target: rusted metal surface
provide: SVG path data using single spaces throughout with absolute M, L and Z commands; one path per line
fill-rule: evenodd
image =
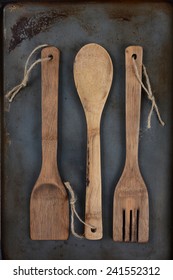
M 29 201 L 32 188 L 39 173 L 41 162 L 41 101 L 40 66 L 31 73 L 29 84 L 16 98 L 9 108 L 5 105 L 4 126 L 4 148 L 3 152 L 4 162 L 4 178 L 2 188 L 3 192 L 2 243 L 3 258 L 8 259 L 171 259 L 173 255 L 172 236 L 173 232 L 172 223 L 172 196 L 172 125 L 171 121 L 172 111 L 173 68 L 172 63 L 173 54 L 172 31 L 173 12 L 171 3 L 139 3 L 129 4 L 117 3 L 35 4 L 9 4 L 4 10 L 4 93 L 19 82 L 23 75 L 23 67 L 28 55 L 37 45 L 45 43 L 58 47 L 61 51 L 59 106 L 59 148 L 58 159 L 62 180 L 70 182 L 78 198 L 77 207 L 79 214 L 84 217 L 86 161 L 86 125 L 83 111 L 75 89 L 73 77 L 73 64 L 75 55 L 83 45 L 92 42 L 100 44 L 107 49 L 113 61 L 114 69 L 114 78 L 112 88 L 103 114 L 101 126 L 102 178 L 103 192 L 103 208 L 104 238 L 99 241 L 78 240 L 72 236 L 66 241 L 31 241 L 29 237 Z M 147 67 L 159 108 L 166 123 L 164 129 L 159 125 L 155 114 L 153 114 L 151 130 L 146 130 L 147 116 L 151 106 L 144 93 L 142 100 L 141 130 L 139 156 L 140 166 L 148 188 L 150 201 L 150 241 L 146 244 L 126 244 L 112 242 L 112 213 L 113 193 L 124 166 L 125 150 L 125 48 L 130 45 L 141 45 L 144 49 L 144 62 Z M 76 222 L 76 228 L 78 232 L 83 232 L 83 226 Z

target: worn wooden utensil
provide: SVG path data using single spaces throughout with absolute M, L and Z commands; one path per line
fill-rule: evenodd
M 30 235 L 32 240 L 67 240 L 69 233 L 69 209 L 67 193 L 65 187 L 62 182 L 59 173 L 57 165 L 57 130 L 58 96 L 59 68 L 59 59 L 60 53 L 58 49 L 54 47 L 47 47 L 42 50 L 42 59 L 50 57 L 50 61 L 42 61 L 42 165 L 40 174 L 36 182 L 31 195 L 30 204 Z
M 131 46 L 126 49 L 126 158 L 125 167 L 122 175 L 115 190 L 113 205 L 113 238 L 115 241 L 136 242 L 147 242 L 149 234 L 149 209 L 148 194 L 146 186 L 140 172 L 138 161 L 138 144 L 139 138 L 140 118 L 141 96 L 141 86 L 135 74 L 133 62 L 134 59 L 138 68 L 140 79 L 142 74 L 142 56 L 143 52 L 142 47 L 136 46 Z
M 111 58 L 105 49 L 99 45 L 92 43 L 93 44 L 88 44 L 81 48 L 76 56 L 74 66 L 74 78 L 77 91 L 84 109 L 87 123 L 87 156 L 86 193 L 85 216 L 85 222 L 93 226 L 93 229 L 85 225 L 85 237 L 92 240 L 101 239 L 103 234 L 102 225 L 102 204 L 101 181 L 101 173 L 100 150 L 100 122 L 103 109 L 110 90 L 113 74 L 113 68 Z

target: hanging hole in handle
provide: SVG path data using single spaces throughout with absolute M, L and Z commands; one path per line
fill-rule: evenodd
M 95 228 L 91 228 L 91 232 L 94 233 L 98 230 Z
M 53 58 L 53 55 L 51 54 L 49 54 L 48 57 L 50 60 L 50 62 Z
M 137 55 L 135 54 L 133 54 L 132 57 L 135 61 L 137 59 Z

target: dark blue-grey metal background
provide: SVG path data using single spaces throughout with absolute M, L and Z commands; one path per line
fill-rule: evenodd
M 171 259 L 173 255 L 173 212 L 172 201 L 173 197 L 172 184 L 172 132 L 173 66 L 172 62 L 173 54 L 172 32 L 173 14 L 172 5 L 167 3 L 143 3 L 137 4 L 105 3 L 33 4 L 12 4 L 5 7 L 4 12 L 4 94 L 21 80 L 25 62 L 29 54 L 36 46 L 45 43 L 58 47 L 61 51 L 59 101 L 59 139 L 58 162 L 61 176 L 63 181 L 70 181 L 78 198 L 77 210 L 84 219 L 85 191 L 86 150 L 86 124 L 83 110 L 74 85 L 73 74 L 73 63 L 76 54 L 83 45 L 92 42 L 100 44 L 107 49 L 112 59 L 114 67 L 114 76 L 112 88 L 102 116 L 101 131 L 102 176 L 103 196 L 103 213 L 104 235 L 103 239 L 99 241 L 78 240 L 71 235 L 68 241 L 31 241 L 29 237 L 29 203 L 31 191 L 39 173 L 41 164 L 41 89 L 40 66 L 33 70 L 28 86 L 19 94 L 9 108 L 7 103 L 4 108 L 4 133 L 2 203 L 2 251 L 4 259 Z M 112 239 L 112 216 L 113 192 L 123 170 L 125 155 L 125 48 L 130 45 L 141 45 L 144 49 L 144 63 L 147 67 L 155 97 L 166 125 L 163 129 L 159 123 L 154 112 L 152 118 L 152 126 L 151 130 L 146 130 L 147 118 L 151 105 L 144 92 L 142 96 L 141 116 L 141 125 L 139 154 L 140 168 L 149 191 L 150 207 L 150 239 L 148 244 L 135 244 L 115 243 Z M 82 234 L 83 226 L 76 220 L 76 230 Z M 41 57 L 39 52 L 34 59 Z

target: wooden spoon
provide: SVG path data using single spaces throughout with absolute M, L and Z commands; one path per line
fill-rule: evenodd
M 36 182 L 31 195 L 30 206 L 30 235 L 32 240 L 67 240 L 69 233 L 69 209 L 67 193 L 65 187 L 62 182 L 59 173 L 57 165 L 57 123 L 58 103 L 59 59 L 60 53 L 58 49 L 54 47 L 47 47 L 42 50 L 42 58 L 51 57 L 51 60 L 42 62 L 42 165 L 40 174 Z
M 74 78 L 77 91 L 84 109 L 87 123 L 87 155 L 86 194 L 85 217 L 85 222 L 93 226 L 93 229 L 85 225 L 85 237 L 92 240 L 101 239 L 103 235 L 102 224 L 102 205 L 101 182 L 101 173 L 100 150 L 100 122 L 103 109 L 110 90 L 113 76 L 113 68 L 111 58 L 105 49 L 99 45 L 92 43 L 93 44 L 88 44 L 81 48 L 76 56 L 74 66 Z

